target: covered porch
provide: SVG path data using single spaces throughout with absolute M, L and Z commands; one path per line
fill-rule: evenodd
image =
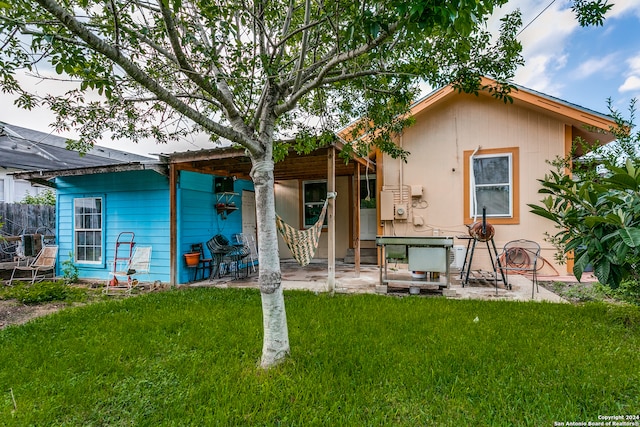
M 353 253 L 353 263 L 350 269 L 358 276 L 361 269 L 360 255 L 361 249 L 360 235 L 361 221 L 360 205 L 361 193 L 360 179 L 363 175 L 375 177 L 376 171 L 375 160 L 346 154 L 343 144 L 337 141 L 323 147 L 316 149 L 309 153 L 301 154 L 291 151 L 285 159 L 275 164 L 274 174 L 276 189 L 276 210 L 292 227 L 302 229 L 306 225 L 304 217 L 305 211 L 310 203 L 305 203 L 304 196 L 306 183 L 326 182 L 326 193 L 338 191 L 337 199 L 329 199 L 325 225 L 322 232 L 321 257 L 326 264 L 325 279 L 331 284 L 335 279 L 336 249 L 341 255 L 349 248 Z M 177 248 L 178 224 L 177 202 L 180 172 L 185 171 L 244 180 L 250 180 L 251 162 L 244 149 L 232 147 L 193 151 L 161 155 L 162 160 L 169 166 L 171 221 L 171 248 Z M 182 261 L 180 251 L 173 250 L 171 264 L 176 265 Z M 172 277 L 172 283 L 179 283 L 179 277 Z M 336 231 L 336 217 L 339 219 L 338 235 Z M 254 237 L 257 243 L 257 230 L 253 228 Z M 326 197 L 323 186 L 322 197 Z

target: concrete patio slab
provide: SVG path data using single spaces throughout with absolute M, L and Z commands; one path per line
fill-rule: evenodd
M 505 289 L 503 285 L 499 284 L 497 292 L 493 283 L 486 281 L 470 281 L 469 285 L 463 287 L 458 277 L 458 273 L 454 271 L 451 275 L 452 283 L 450 287 L 441 291 L 431 291 L 421 290 L 419 296 L 443 296 L 453 299 L 481 299 L 485 300 L 542 301 L 558 303 L 566 303 L 567 301 L 550 291 L 540 286 L 532 298 L 532 283 L 530 279 L 521 275 L 510 275 L 508 279 L 513 289 Z M 377 266 L 369 265 L 361 265 L 360 274 L 356 274 L 353 265 L 337 262 L 335 272 L 335 293 L 376 293 L 381 294 L 415 296 L 410 294 L 408 289 L 394 289 L 381 286 L 380 281 L 380 273 Z M 293 261 L 281 261 L 282 285 L 284 290 L 307 290 L 315 292 L 328 292 L 327 279 L 327 262 L 313 262 L 303 268 Z M 186 284 L 184 286 L 212 286 L 222 288 L 258 288 L 258 275 L 257 271 L 244 278 L 236 278 L 232 275 L 219 278 Z

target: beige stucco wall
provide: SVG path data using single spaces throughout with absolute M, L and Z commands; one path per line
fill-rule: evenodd
M 275 197 L 276 211 L 287 223 L 296 228 L 300 228 L 301 224 L 301 204 L 300 181 L 296 180 L 277 181 L 275 188 Z M 350 177 L 336 177 L 336 190 L 338 194 L 336 201 L 336 258 L 340 259 L 344 257 L 349 246 L 350 226 L 349 207 L 349 183 Z M 322 232 L 317 252 L 316 251 L 315 259 L 328 258 L 328 250 L 327 241 L 328 235 L 325 228 Z M 283 259 L 293 258 L 290 251 L 280 235 L 278 239 L 280 257 Z
M 409 220 L 385 221 L 384 235 L 428 235 L 437 234 L 455 236 L 467 234 L 463 212 L 463 194 L 464 150 L 491 149 L 510 147 L 519 147 L 520 209 L 520 223 L 512 225 L 496 225 L 495 243 L 499 248 L 510 240 L 523 238 L 537 241 L 543 248 L 542 255 L 548 262 L 554 262 L 555 249 L 544 240 L 545 232 L 554 233 L 554 228 L 549 221 L 530 213 L 527 204 L 540 202 L 541 195 L 537 193 L 540 186 L 537 180 L 542 178 L 551 168 L 545 161 L 564 154 L 565 134 L 565 124 L 558 119 L 516 104 L 506 104 L 486 96 L 456 95 L 417 115 L 415 124 L 404 132 L 400 144 L 411 153 L 407 163 L 385 156 L 383 162 L 383 185 L 398 186 L 401 180 L 403 185 L 423 185 L 423 195 L 421 199 L 414 198 L 409 211 Z M 473 268 L 490 268 L 486 247 L 474 256 Z M 421 216 L 425 225 L 413 225 L 412 216 Z M 566 271 L 566 266 L 554 266 L 563 275 Z M 457 241 L 455 245 L 466 245 L 466 241 Z M 553 271 L 547 268 L 540 273 L 547 274 Z

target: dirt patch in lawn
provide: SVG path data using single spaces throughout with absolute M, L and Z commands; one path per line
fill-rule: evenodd
M 47 303 L 35 305 L 26 305 L 14 300 L 0 300 L 0 330 L 10 325 L 24 324 L 30 320 L 56 312 L 63 308 L 68 307 L 68 305 L 63 303 L 57 302 Z
M 148 284 L 137 286 L 131 294 L 113 294 L 106 298 L 102 293 L 101 288 L 92 284 L 77 284 L 73 286 L 87 289 L 87 298 L 80 301 L 72 302 L 56 301 L 34 304 L 25 304 L 13 299 L 0 300 L 0 329 L 3 329 L 10 325 L 16 325 L 23 324 L 33 319 L 51 314 L 66 308 L 89 304 L 109 298 L 126 298 L 150 292 L 156 292 L 170 289 L 167 287 Z

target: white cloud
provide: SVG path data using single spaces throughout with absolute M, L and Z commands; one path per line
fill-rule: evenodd
M 618 92 L 623 93 L 628 92 L 632 92 L 630 96 L 636 96 L 640 95 L 640 52 L 637 56 L 630 58 L 626 61 L 628 66 L 627 70 L 624 74 L 626 78 L 618 88 Z
M 523 45 L 523 53 L 525 56 L 539 54 L 543 52 L 553 55 L 561 55 L 564 50 L 567 41 L 569 37 L 578 26 L 570 10 L 560 10 L 550 8 L 541 15 L 528 27 L 523 29 L 520 38 Z M 523 23 L 527 26 L 527 20 Z
M 627 78 L 619 88 L 619 92 L 623 92 L 638 91 L 640 90 L 640 77 L 634 75 Z
M 627 92 L 640 92 L 640 53 L 638 55 L 627 60 L 628 68 L 626 74 L 625 72 L 626 79 L 618 89 L 618 91 L 622 93 Z
M 79 133 L 73 129 L 62 134 L 55 132 L 51 126 L 56 120 L 55 114 L 46 107 L 37 107 L 31 110 L 26 110 L 18 107 L 13 104 L 15 96 L 0 93 L 0 120 L 13 125 L 49 133 L 66 138 L 75 139 L 79 137 Z M 152 153 L 170 153 L 178 151 L 195 150 L 214 147 L 213 143 L 209 141 L 207 136 L 203 134 L 196 134 L 171 143 L 169 145 L 159 144 L 153 139 L 142 140 L 137 143 L 119 140 L 112 140 L 107 132 L 96 144 L 109 148 L 119 149 L 138 154 L 145 155 Z M 54 71 L 46 71 L 40 70 L 41 78 L 25 73 L 16 73 L 15 77 L 25 91 L 42 96 L 48 95 L 61 96 L 68 91 L 78 87 L 78 83 L 61 80 L 61 76 L 57 75 Z M 97 93 L 84 93 L 87 100 L 102 100 L 101 96 Z
M 516 9 L 520 9 L 523 23 L 523 27 L 519 36 L 523 48 L 522 53 L 525 60 L 525 66 L 518 69 L 513 80 L 519 84 L 551 95 L 560 96 L 563 84 L 555 78 L 554 74 L 565 69 L 568 63 L 568 55 L 565 49 L 566 44 L 570 36 L 578 27 L 575 17 L 566 2 L 560 2 L 554 3 L 546 9 L 547 3 L 542 4 L 538 1 L 532 0 L 511 0 L 494 14 L 491 23 L 497 27 L 497 20 L 501 16 Z
M 543 52 L 562 52 L 567 39 L 578 26 L 576 19 L 567 4 L 560 2 L 554 3 L 546 9 L 547 2 L 543 3 L 529 0 L 512 0 L 496 11 L 490 23 L 497 28 L 498 20 L 503 15 L 516 9 L 520 9 L 523 23 L 519 38 L 523 46 L 523 53 L 525 57 L 537 55 Z
M 601 58 L 592 58 L 584 62 L 577 67 L 573 76 L 578 79 L 583 79 L 591 76 L 595 74 L 600 74 L 606 71 L 615 61 L 616 54 L 614 53 Z
M 516 73 L 514 81 L 522 86 L 555 96 L 560 96 L 563 88 L 563 83 L 559 80 L 555 78 L 547 71 L 558 67 L 557 61 L 562 62 L 564 57 L 558 58 L 553 58 L 547 55 L 538 55 L 527 60 L 526 67 L 520 68 Z
M 640 17 L 640 2 L 637 0 L 615 0 L 612 8 L 608 14 L 607 13 L 606 19 L 614 18 L 625 14 L 633 13 Z
M 638 56 L 628 59 L 627 62 L 629 65 L 629 72 L 631 73 L 635 73 L 640 74 L 640 54 L 638 54 Z
M 523 47 L 522 53 L 526 64 L 517 71 L 513 80 L 519 84 L 558 97 L 563 97 L 563 90 L 578 81 L 596 78 L 600 81 L 604 78 L 618 82 L 619 90 L 637 96 L 633 91 L 640 93 L 637 85 L 640 80 L 640 55 L 625 62 L 614 50 L 616 46 L 611 46 L 608 51 L 600 55 L 593 51 L 591 58 L 580 64 L 575 63 L 573 52 L 568 46 L 572 39 L 581 28 L 571 8 L 571 2 L 567 0 L 543 3 L 535 0 L 511 0 L 502 8 L 498 10 L 492 20 L 496 29 L 499 16 L 518 8 L 522 12 L 523 28 L 519 37 Z M 640 0 L 615 0 L 612 10 L 607 14 L 604 27 L 592 27 L 602 33 L 613 30 L 622 17 L 627 17 L 632 14 L 640 17 Z M 620 83 L 623 78 L 627 78 L 624 83 Z M 627 65 L 626 73 L 622 68 Z

